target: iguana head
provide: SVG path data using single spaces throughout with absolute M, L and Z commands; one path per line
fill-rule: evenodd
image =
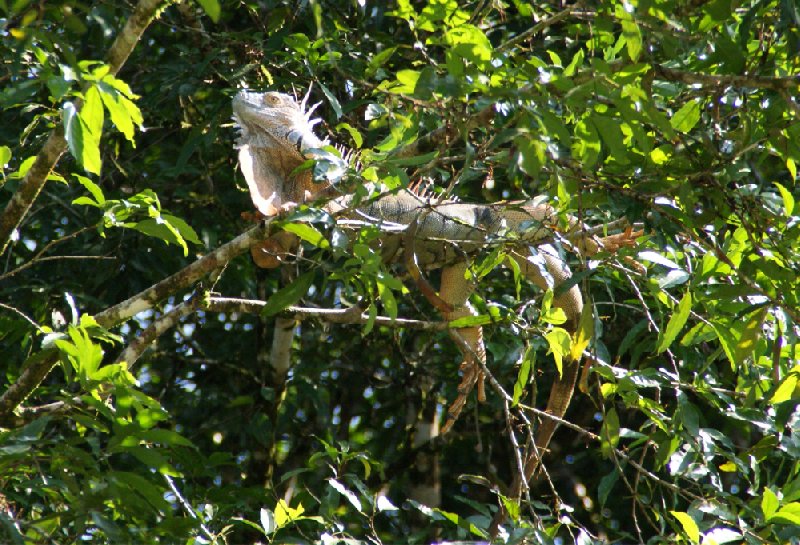
M 237 143 L 238 148 L 246 145 L 254 148 L 280 148 L 286 154 L 302 156 L 307 149 L 322 147 L 325 143 L 313 134 L 313 126 L 320 121 L 310 117 L 314 109 L 305 110 L 305 104 L 298 103 L 291 95 L 275 92 L 260 93 L 242 90 L 233 99 L 233 109 L 234 119 L 242 131 Z

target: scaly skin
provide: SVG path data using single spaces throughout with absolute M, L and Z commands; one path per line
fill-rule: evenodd
M 554 209 L 546 205 L 527 202 L 484 205 L 437 201 L 406 190 L 381 196 L 363 203 L 355 203 L 352 195 L 340 195 L 329 185 L 314 183 L 308 171 L 293 176 L 292 171 L 325 144 L 314 133 L 309 113 L 289 95 L 278 93 L 256 93 L 241 91 L 233 101 L 234 118 L 243 130 L 238 143 L 242 170 L 248 183 L 254 205 L 264 216 L 272 216 L 300 203 L 331 196 L 325 207 L 330 213 L 375 224 L 393 226 L 406 235 L 386 235 L 384 242 L 386 260 L 396 259 L 403 251 L 413 277 L 422 282 L 418 268 L 442 267 L 441 282 L 438 295 L 426 283 L 423 292 L 449 321 L 476 313 L 467 301 L 476 287 L 463 276 L 469 264 L 465 258 L 490 245 L 508 242 L 507 233 L 513 233 L 517 240 L 512 255 L 524 275 L 543 290 L 556 288 L 572 276 L 568 267 L 551 245 L 540 245 L 538 252 L 551 279 L 547 279 L 541 267 L 529 261 L 528 246 L 554 238 L 557 231 L 557 216 Z M 468 327 L 451 330 L 464 359 L 461 368 L 463 374 L 458 396 L 451 406 L 442 433 L 446 433 L 457 419 L 471 390 L 477 385 L 479 400 L 484 398 L 482 367 L 487 363 L 481 327 Z M 564 361 L 563 375 L 554 382 L 546 409 L 548 413 L 562 419 L 571 399 L 579 368 L 578 361 Z M 583 235 L 577 222 L 573 221 L 565 236 L 585 255 L 591 255 L 602 248 L 611 251 L 632 243 L 638 234 L 630 231 L 598 240 Z M 539 453 L 544 453 L 558 424 L 555 420 L 544 419 L 538 429 L 535 442 L 537 448 L 524 461 L 524 475 L 517 475 L 511 487 L 511 497 L 519 498 L 523 484 L 533 476 L 540 464 Z M 566 330 L 575 335 L 583 307 L 583 298 L 577 285 L 554 298 L 554 306 L 563 310 L 567 317 Z M 289 253 L 297 241 L 283 232 L 264 245 Z M 502 521 L 502 515 L 496 520 L 495 529 Z M 253 254 L 263 253 L 263 248 L 257 248 Z

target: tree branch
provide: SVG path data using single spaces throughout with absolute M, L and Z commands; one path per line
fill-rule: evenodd
M 331 323 L 344 324 L 366 324 L 370 319 L 369 315 L 361 312 L 357 306 L 346 309 L 325 309 L 290 306 L 284 310 L 283 315 L 289 316 L 296 320 L 302 320 L 310 318 L 317 318 Z M 212 297 L 207 300 L 206 309 L 215 312 L 227 312 L 260 313 L 266 303 L 264 301 L 221 297 Z M 394 319 L 387 316 L 376 316 L 375 324 L 383 326 L 435 331 L 450 329 L 448 322 L 436 322 L 399 318 Z
M 100 325 L 107 328 L 112 327 L 130 318 L 138 313 L 151 308 L 166 297 L 188 287 L 230 260 L 243 253 L 255 242 L 263 239 L 267 232 L 268 221 L 252 228 L 236 238 L 194 262 L 178 272 L 125 301 L 95 315 L 95 318 Z M 25 398 L 29 396 L 51 370 L 57 361 L 59 352 L 55 349 L 47 349 L 35 355 L 27 361 L 20 376 L 0 397 L 0 421 L 6 420 Z
M 99 313 L 95 317 L 99 324 L 105 327 L 111 327 L 128 319 L 142 311 L 149 309 L 167 296 L 186 288 L 234 258 L 248 250 L 253 243 L 265 239 L 269 220 L 260 225 L 253 227 L 241 235 L 210 253 L 194 262 L 178 272 L 122 302 Z
M 800 87 L 800 76 L 776 77 L 769 77 L 749 75 L 717 75 L 688 72 L 665 67 L 661 65 L 652 65 L 656 76 L 669 81 L 679 82 L 691 85 L 697 85 L 717 87 L 734 87 L 757 88 L 780 90 L 785 90 Z
M 50 135 L 0 217 L 0 239 L 2 245 L 0 255 L 6 251 L 11 240 L 11 235 L 21 222 L 40 193 L 50 173 L 68 147 L 63 132 L 63 127 L 59 125 L 51 131 Z M 113 43 L 106 57 L 112 76 L 117 74 L 154 16 L 162 0 L 140 0 L 126 24 Z M 81 104 L 75 104 L 79 110 Z
M 198 305 L 197 299 L 197 294 L 193 294 L 193 296 L 152 322 L 137 338 L 133 340 L 117 358 L 115 363 L 126 362 L 130 370 L 149 345 L 159 337 L 167 331 L 178 324 L 182 319 L 195 311 Z

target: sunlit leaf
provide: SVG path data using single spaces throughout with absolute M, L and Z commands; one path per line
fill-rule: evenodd
M 580 317 L 577 331 L 571 344 L 570 353 L 570 357 L 572 361 L 578 361 L 581 359 L 583 352 L 588 346 L 594 335 L 594 319 L 591 305 L 584 305 Z
M 797 387 L 800 385 L 800 366 L 795 366 L 781 382 L 770 400 L 771 404 L 778 404 L 790 400 L 800 398 L 800 388 Z
M 514 385 L 512 406 L 516 406 L 519 402 L 521 396 L 528 384 L 531 370 L 534 352 L 533 348 L 529 347 L 524 356 Z
M 6 168 L 12 156 L 11 149 L 7 146 L 0 146 L 0 168 Z
M 699 543 L 700 537 L 699 528 L 693 518 L 687 512 L 670 511 L 670 513 L 681 525 L 685 533 L 692 543 Z
M 556 327 L 544 335 L 548 343 L 549 350 L 553 355 L 559 376 L 563 376 L 563 359 L 569 356 L 572 344 L 571 336 L 564 328 Z
M 269 536 L 271 534 L 276 530 L 278 526 L 276 523 L 275 516 L 272 511 L 266 508 L 262 507 L 260 510 L 260 516 L 261 528 L 265 535 Z
M 362 512 L 362 506 L 360 501 L 356 495 L 335 479 L 328 479 L 329 485 L 346 498 L 357 511 Z
M 687 133 L 692 130 L 700 119 L 700 103 L 696 100 L 691 100 L 684 104 L 673 116 L 670 120 L 670 123 L 673 129 L 680 132 Z
M 764 321 L 767 315 L 767 309 L 765 308 L 751 314 L 748 320 L 744 323 L 743 327 L 739 332 L 739 337 L 736 343 L 733 354 L 736 362 L 743 362 L 747 357 L 753 353 L 756 344 L 761 335 Z
M 791 216 L 794 210 L 795 202 L 794 196 L 781 184 L 775 181 L 774 184 L 778 189 L 780 193 L 783 200 L 784 208 L 784 214 L 787 216 Z M 792 174 L 793 180 L 796 176 L 796 172 Z
M 796 527 L 800 526 L 800 502 L 793 502 L 783 506 L 771 515 L 767 517 L 767 521 L 771 523 L 775 523 L 792 525 Z
M 295 234 L 302 240 L 306 241 L 319 248 L 330 248 L 330 243 L 321 232 L 309 224 L 303 223 L 289 223 L 282 226 L 284 230 Z
M 761 504 L 761 509 L 763 514 L 765 518 L 769 519 L 777 510 L 779 505 L 779 501 L 777 497 L 773 491 L 768 488 L 764 488 L 762 495 Z
M 79 114 L 73 103 L 67 101 L 63 108 L 63 115 L 64 131 L 70 153 L 86 171 L 99 175 L 101 168 L 101 162 L 98 137 L 93 134 Z
M 218 23 L 221 13 L 221 9 L 220 4 L 218 0 L 196 0 L 205 12 L 214 23 Z

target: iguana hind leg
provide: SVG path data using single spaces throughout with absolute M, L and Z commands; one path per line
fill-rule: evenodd
M 477 383 L 479 401 L 485 401 L 484 376 L 480 363 L 486 364 L 486 355 L 483 340 L 483 332 L 480 326 L 451 329 L 450 334 L 454 339 L 464 358 L 460 366 L 462 373 L 462 379 L 458 388 L 458 395 L 448 409 L 446 420 L 441 432 L 446 434 L 458 418 L 466 402 L 468 396 Z M 467 300 L 475 288 L 473 283 L 464 278 L 468 263 L 462 262 L 442 269 L 439 299 L 454 309 L 449 312 L 443 312 L 444 318 L 449 321 L 468 316 L 472 316 L 477 314 Z

